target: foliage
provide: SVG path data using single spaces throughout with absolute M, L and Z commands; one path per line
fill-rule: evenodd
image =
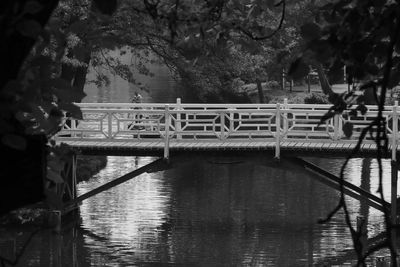
M 304 103 L 307 104 L 329 104 L 328 98 L 325 94 L 317 93 L 310 93 L 304 97 Z
M 22 225 L 26 224 L 33 225 L 31 224 L 40 225 L 38 226 L 43 225 L 43 221 L 46 214 L 46 210 L 42 208 L 19 208 L 21 209 L 14 210 L 7 214 L 0 217 L 0 225 Z
M 335 115 L 349 109 L 354 117 L 358 112 L 365 113 L 366 109 L 364 105 L 368 100 L 364 97 L 360 97 L 354 91 L 371 92 L 375 96 L 374 102 L 378 104 L 379 111 L 376 118 L 362 130 L 359 141 L 353 152 L 347 159 L 341 170 L 341 179 L 349 159 L 356 155 L 364 138 L 368 134 L 373 137 L 377 146 L 377 157 L 379 168 L 379 185 L 378 192 L 383 200 L 382 171 L 381 157 L 388 152 L 388 138 L 386 128 L 387 123 L 382 115 L 383 109 L 385 104 L 387 91 L 397 86 L 400 80 L 398 73 L 400 69 L 400 22 L 399 18 L 400 10 L 400 3 L 396 1 L 358 1 L 348 0 L 329 3 L 322 7 L 315 21 L 302 26 L 303 37 L 307 39 L 307 53 L 318 59 L 334 73 L 341 71 L 341 66 L 346 66 L 348 83 L 351 84 L 353 90 L 348 94 L 331 96 L 331 102 L 335 104 L 324 117 L 324 121 Z M 396 253 L 392 236 L 392 231 L 397 225 L 390 218 L 388 212 L 385 213 L 386 239 L 377 246 L 370 247 L 364 251 L 360 242 L 361 230 L 353 227 L 351 222 L 343 191 L 338 205 L 329 215 L 326 220 L 330 220 L 338 210 L 343 209 L 346 221 L 351 232 L 360 265 L 365 265 L 365 259 L 377 250 L 385 247 L 390 249 L 393 266 L 397 266 Z M 351 123 L 347 123 L 344 129 L 346 136 L 351 136 L 353 127 Z
M 105 156 L 94 156 L 86 157 L 82 155 L 77 157 L 77 183 L 88 180 L 91 177 L 96 174 L 107 165 L 107 157 Z

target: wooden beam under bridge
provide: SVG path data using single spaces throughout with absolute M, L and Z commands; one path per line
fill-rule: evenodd
M 343 180 L 343 181 L 335 175 L 301 158 L 296 157 L 294 158 L 289 158 L 290 162 L 304 168 L 312 173 L 316 174 L 315 177 L 321 182 L 335 189 L 340 191 L 340 183 L 342 182 L 343 184 L 344 193 L 349 196 L 358 200 L 365 200 L 369 206 L 381 211 L 384 211 L 385 208 L 389 210 L 391 205 L 387 202 L 374 195 L 367 191 L 358 187 L 353 184 Z
M 129 173 L 126 174 L 116 179 L 98 187 L 76 198 L 65 203 L 63 211 L 65 213 L 73 209 L 76 205 L 80 203 L 84 200 L 100 193 L 127 181 L 142 174 L 146 172 L 153 172 L 160 171 L 166 169 L 168 163 L 164 159 L 160 158 L 156 160 Z

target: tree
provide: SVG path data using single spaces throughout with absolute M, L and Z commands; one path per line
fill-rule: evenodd
M 72 86 L 65 81 L 53 75 L 55 63 L 59 58 L 60 53 L 52 54 L 52 50 L 46 49 L 46 46 L 50 47 L 54 41 L 51 37 L 51 30 L 45 27 L 52 13 L 57 6 L 58 1 L 35 0 L 5 1 L 0 4 L 0 35 L 2 36 L 0 69 L 2 74 L 0 78 L 0 105 L 2 109 L 0 116 L 0 134 L 2 151 L 7 154 L 7 158 L 19 162 L 21 166 L 14 168 L 15 163 L 8 165 L 9 161 L 3 162 L 0 171 L 2 179 L 0 213 L 43 199 L 44 195 L 41 184 L 44 176 L 54 180 L 58 176 L 48 171 L 47 167 L 56 169 L 56 174 L 61 171 L 57 165 L 47 164 L 47 156 L 53 157 L 54 149 L 47 144 L 48 138 L 58 130 L 63 116 L 62 109 L 69 111 L 79 116 L 79 111 L 71 102 L 81 99 L 82 94 L 71 92 Z M 65 102 L 62 108 L 54 103 L 54 96 L 63 98 Z M 109 1 L 106 11 L 112 10 L 115 5 L 115 1 Z M 98 7 L 104 10 L 100 1 L 95 1 Z M 40 44 L 33 49 L 36 42 Z M 35 164 L 26 164 L 31 161 Z
M 393 88 L 399 84 L 400 57 L 398 53 L 400 49 L 400 1 L 356 1 L 349 0 L 329 3 L 322 7 L 315 21 L 303 26 L 303 30 L 306 34 L 308 48 L 311 53 L 334 72 L 339 71 L 342 66 L 346 66 L 348 83 L 352 86 L 352 93 L 340 95 L 336 94 L 332 96 L 334 105 L 326 115 L 324 120 L 337 114 L 348 112 L 349 116 L 355 116 L 359 113 L 363 114 L 368 110 L 365 106 L 366 100 L 364 96 L 359 97 L 355 96 L 355 91 L 370 92 L 375 96 L 375 102 L 378 106 L 378 113 L 376 118 L 363 129 L 357 145 L 342 167 L 341 176 L 343 180 L 343 173 L 349 159 L 356 155 L 364 138 L 368 135 L 373 137 L 377 146 L 377 158 L 379 165 L 379 194 L 383 200 L 382 172 L 383 173 L 381 160 L 383 156 L 388 153 L 388 138 L 386 128 L 387 122 L 382 115 L 385 103 L 387 91 Z M 398 226 L 390 216 L 388 212 L 385 212 L 385 240 L 370 248 L 364 253 L 360 242 L 361 230 L 353 227 L 351 223 L 344 196 L 342 192 L 338 206 L 328 215 L 326 222 L 335 215 L 338 210 L 342 209 L 345 214 L 345 218 L 353 238 L 355 248 L 358 255 L 358 264 L 365 267 L 365 259 L 374 252 L 383 248 L 389 248 L 391 253 L 392 265 L 397 266 L 396 252 L 395 248 L 396 236 L 392 233 Z M 347 130 L 347 134 L 351 134 L 352 125 L 348 123 L 344 125 Z
M 87 2 L 69 0 L 55 12 L 52 25 L 45 26 L 59 1 L 41 0 L 4 1 L 0 6 L 0 33 L 2 37 L 1 58 L 0 98 L 2 110 L 0 117 L 2 146 L 25 159 L 30 157 L 22 153 L 29 148 L 29 140 L 35 136 L 42 136 L 37 144 L 40 158 L 57 153 L 56 149 L 47 144 L 48 138 L 58 131 L 65 111 L 78 118 L 81 112 L 72 102 L 79 102 L 83 98 L 82 85 L 89 62 L 101 61 L 128 79 L 133 79 L 126 68 L 117 62 L 111 62 L 105 52 L 116 47 L 128 46 L 149 49 L 161 57 L 169 65 L 181 70 L 188 65 L 207 61 L 211 54 L 201 55 L 202 51 L 211 51 L 225 52 L 228 57 L 218 62 L 225 65 L 234 53 L 242 53 L 247 61 L 255 66 L 250 75 L 259 83 L 266 73 L 271 61 L 268 54 L 269 49 L 278 49 L 282 43 L 288 46 L 281 48 L 278 58 L 283 67 L 290 60 L 298 49 L 298 42 L 291 43 L 290 39 L 298 36 L 298 20 L 305 23 L 301 29 L 306 40 L 309 53 L 293 65 L 293 72 L 313 60 L 317 62 L 322 76 L 321 66 L 328 67 L 333 73 L 345 65 L 348 72 L 348 81 L 356 89 L 373 91 L 379 105 L 378 117 L 361 133 L 363 138 L 368 133 L 374 136 L 378 147 L 378 161 L 387 150 L 387 139 L 382 112 L 385 101 L 386 91 L 399 83 L 399 61 L 400 9 L 398 1 L 370 1 L 340 0 L 325 5 L 317 12 L 319 6 L 323 1 L 310 0 L 297 3 L 246 0 L 190 1 L 121 1 L 120 9 L 116 10 L 116 1 L 94 0 L 94 7 Z M 357 107 L 351 113 L 365 112 L 364 100 L 355 98 L 353 94 L 346 96 L 332 94 L 331 99 L 335 104 L 324 118 L 329 118 L 344 111 L 356 103 Z M 358 241 L 359 231 L 351 227 L 343 194 L 337 208 L 327 218 L 332 217 L 339 208 L 344 209 L 359 257 L 360 264 L 372 252 L 382 247 L 389 247 L 396 264 L 392 236 L 387 234 L 387 240 L 378 247 L 371 248 L 366 254 L 361 254 Z M 49 159 L 49 168 L 52 172 L 42 169 L 40 175 L 47 172 L 48 180 L 55 183 L 62 170 L 58 157 Z M 41 198 L 40 192 L 35 197 L 15 202 L 14 206 L 3 206 L 0 213 Z M 245 75 L 244 71 L 224 68 L 216 77 L 216 84 L 220 82 L 219 75 Z M 318 15 L 314 23 L 307 20 L 309 13 L 303 11 L 304 6 L 310 7 L 310 13 Z M 115 16 L 94 16 L 92 11 L 97 9 Z M 388 234 L 396 225 L 392 224 L 386 215 Z M 2 166 L 4 177 L 12 177 L 13 173 Z M 254 56 L 262 47 L 265 58 Z M 240 45 L 242 50 L 223 50 Z M 213 65 L 208 65 L 202 70 L 212 71 Z M 287 16 L 287 9 L 291 7 L 292 16 Z M 362 139 L 350 157 L 355 155 Z M 382 168 L 380 164 L 380 180 L 382 180 Z

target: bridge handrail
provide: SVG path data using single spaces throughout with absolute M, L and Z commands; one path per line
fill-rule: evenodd
M 167 147 L 170 140 L 175 139 L 196 139 L 200 137 L 212 140 L 236 140 L 260 138 L 276 141 L 276 149 L 278 157 L 280 142 L 304 139 L 321 142 L 334 142 L 344 137 L 342 128 L 345 122 L 352 122 L 354 126 L 354 138 L 348 142 L 356 142 L 360 132 L 377 114 L 379 108 L 375 105 L 367 106 L 367 114 L 354 117 L 347 117 L 342 114 L 337 114 L 323 123 L 320 123 L 320 119 L 332 106 L 328 104 L 289 104 L 285 101 L 284 103 L 270 104 L 191 104 L 178 102 L 169 104 L 161 103 L 78 103 L 84 116 L 84 120 L 80 122 L 71 118 L 71 123 L 65 124 L 62 130 L 55 138 L 59 140 L 105 140 L 120 141 L 143 140 L 147 138 L 155 138 L 165 142 Z M 397 103 L 393 106 L 386 106 L 382 114 L 388 119 L 387 129 L 393 147 L 397 147 L 398 127 L 398 107 Z
M 222 103 L 185 103 L 179 104 L 175 103 L 73 103 L 82 108 L 95 108 L 102 107 L 106 108 L 113 107 L 124 107 L 128 108 L 137 107 L 153 107 L 164 108 L 166 104 L 168 104 L 170 108 L 174 108 L 178 106 L 183 108 L 184 107 L 211 108 L 209 107 L 230 108 L 254 107 L 267 108 L 276 108 L 277 103 L 270 104 L 248 103 L 243 104 L 243 103 L 232 104 Z M 305 108 L 309 107 L 316 108 L 329 108 L 333 105 L 329 104 L 309 104 L 291 103 L 287 103 L 286 106 L 293 108 Z M 373 110 L 378 110 L 378 105 L 366 105 L 367 108 Z M 386 105 L 385 108 L 387 110 L 391 110 L 395 105 Z M 280 103 L 281 107 L 284 107 L 285 103 Z

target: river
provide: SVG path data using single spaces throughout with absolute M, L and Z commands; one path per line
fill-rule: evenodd
M 354 259 L 352 253 L 352 242 L 341 211 L 327 224 L 317 224 L 318 219 L 326 217 L 339 201 L 339 193 L 314 179 L 306 172 L 286 162 L 279 163 L 266 156 L 237 156 L 195 155 L 191 157 L 179 157 L 174 159 L 170 169 L 153 173 L 147 173 L 84 201 L 81 206 L 81 220 L 78 225 L 65 226 L 61 234 L 55 234 L 51 230 L 21 229 L 1 229 L 0 254 L 10 259 L 15 258 L 20 251 L 24 250 L 16 266 L 283 266 L 321 266 L 325 263 L 331 265 L 337 260 L 338 264 L 351 264 Z M 90 180 L 78 185 L 78 194 L 82 194 L 154 160 L 150 157 L 125 157 L 109 156 L 107 166 Z M 357 158 L 351 160 L 345 174 L 347 180 L 375 194 L 378 185 L 377 161 Z M 366 218 L 368 228 L 368 237 L 373 237 L 382 231 L 382 217 L 379 211 L 351 198 L 346 198 L 352 221 L 355 225 L 357 215 Z M 159 76 L 153 77 L 158 87 L 144 99 L 159 102 L 169 102 L 176 97 L 171 90 L 164 92 L 163 85 L 173 89 L 173 82 L 162 68 Z M 128 87 L 105 97 L 104 92 L 89 91 L 88 100 L 126 102 L 136 89 Z M 344 159 L 307 158 L 337 175 Z M 384 178 L 386 196 L 390 197 L 390 161 L 384 160 Z

